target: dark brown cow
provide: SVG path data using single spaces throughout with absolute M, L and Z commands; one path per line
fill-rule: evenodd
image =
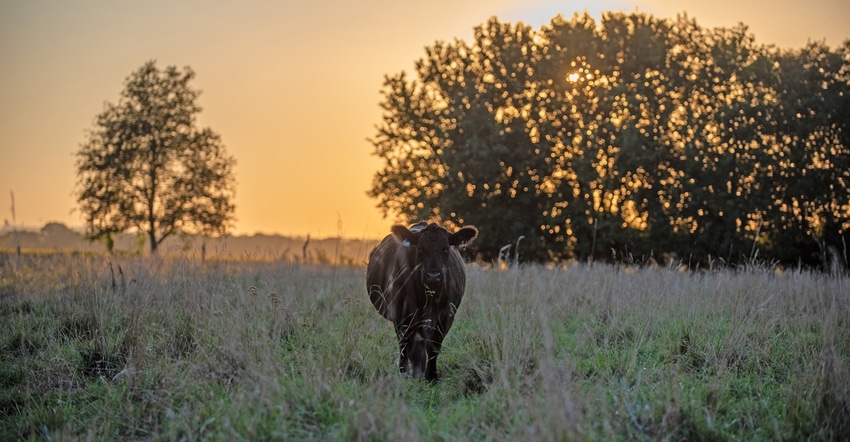
M 367 269 L 367 289 L 372 303 L 380 314 L 394 324 L 399 344 L 399 368 L 402 374 L 434 381 L 437 377 L 436 359 L 440 351 L 444 337 L 451 327 L 464 293 L 466 280 L 463 262 L 456 248 L 471 241 L 477 236 L 477 230 L 469 225 L 452 234 L 438 225 L 421 222 L 408 228 L 398 225 L 392 227 L 392 232 L 371 252 Z

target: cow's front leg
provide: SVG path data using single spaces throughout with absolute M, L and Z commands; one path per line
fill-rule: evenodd
M 436 327 L 430 330 L 429 339 L 427 345 L 427 362 L 425 376 L 429 381 L 436 381 L 438 378 L 437 363 L 437 359 L 441 351 L 442 344 L 446 333 L 442 323 L 438 322 Z
M 412 377 L 416 379 L 428 378 L 428 371 L 429 351 L 427 342 L 421 335 L 417 334 L 413 336 L 410 342 L 410 347 L 408 350 Z
M 410 337 L 407 331 L 407 326 L 401 325 L 396 329 L 399 347 L 398 365 L 401 375 L 408 375 L 409 365 L 409 359 Z
M 407 375 L 408 371 L 409 361 L 407 347 L 408 342 L 402 341 L 399 344 L 399 355 L 398 364 L 401 375 Z
M 436 339 L 428 342 L 426 349 L 427 349 L 427 360 L 425 372 L 425 378 L 430 381 L 435 381 L 438 379 L 437 364 L 437 357 L 440 355 L 441 343 L 439 339 L 435 337 Z

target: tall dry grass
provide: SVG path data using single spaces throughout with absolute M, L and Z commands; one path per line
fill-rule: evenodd
M 794 271 L 778 274 L 767 268 L 689 273 L 673 268 L 638 268 L 577 265 L 555 269 L 532 267 L 501 271 L 470 264 L 467 293 L 438 362 L 442 380 L 434 385 L 402 378 L 395 367 L 396 345 L 391 325 L 374 312 L 364 289 L 364 268 L 245 260 L 199 262 L 191 259 L 130 259 L 61 255 L 11 257 L 0 257 L 0 313 L 4 325 L 0 342 L 0 410 L 2 439 L 30 438 L 159 439 L 408 439 L 412 440 L 523 439 L 527 440 L 620 439 L 847 439 L 850 389 L 850 288 L 847 277 Z

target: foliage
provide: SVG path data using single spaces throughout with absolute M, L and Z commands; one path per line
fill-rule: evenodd
M 468 291 L 441 355 L 441 380 L 435 384 L 407 379 L 398 375 L 393 327 L 376 313 L 366 297 L 362 267 L 338 267 L 266 262 L 142 258 L 9 254 L 0 257 L 0 440 L 29 439 L 402 440 L 846 440 L 850 430 L 850 296 L 847 277 L 795 271 L 777 275 L 772 268 L 753 266 L 733 271 L 680 272 L 674 267 L 628 267 L 575 265 L 565 268 L 530 267 L 505 271 L 469 266 Z
M 220 137 L 210 129 L 196 127 L 196 115 L 201 109 L 196 101 L 200 93 L 189 85 L 195 74 L 188 66 L 182 72 L 172 65 L 160 71 L 154 61 L 149 61 L 128 77 L 118 104 L 107 103 L 77 154 L 78 181 L 76 195 L 86 224 L 88 237 L 92 239 L 105 238 L 110 249 L 114 234 L 134 229 L 147 235 L 151 250 L 155 252 L 159 243 L 174 233 L 187 232 L 216 236 L 224 234 L 232 223 L 234 210 L 233 199 L 235 184 L 233 173 L 234 159 L 228 155 Z
M 468 223 L 485 227 L 475 245 L 483 258 L 494 259 L 501 247 L 525 236 L 523 257 L 534 260 L 597 259 L 614 255 L 664 259 L 692 256 L 703 263 L 717 257 L 733 262 L 758 256 L 793 263 L 826 264 L 829 248 L 846 253 L 846 236 L 850 223 L 850 144 L 847 114 L 850 103 L 850 41 L 835 50 L 814 42 L 799 50 L 783 50 L 757 44 L 745 27 L 706 29 L 684 15 L 671 20 L 640 13 L 605 13 L 599 23 L 586 14 L 567 19 L 559 16 L 537 31 L 522 23 L 502 23 L 494 18 L 474 29 L 473 41 L 436 42 L 415 65 L 415 79 L 404 72 L 386 77 L 382 99 L 383 119 L 373 139 L 374 153 L 385 161 L 369 192 L 384 212 L 407 222 L 434 217 L 455 225 Z

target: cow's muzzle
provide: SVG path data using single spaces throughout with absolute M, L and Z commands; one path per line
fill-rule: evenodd
M 424 282 L 430 285 L 437 285 L 442 284 L 443 280 L 443 276 L 442 272 L 426 271 L 423 276 Z

